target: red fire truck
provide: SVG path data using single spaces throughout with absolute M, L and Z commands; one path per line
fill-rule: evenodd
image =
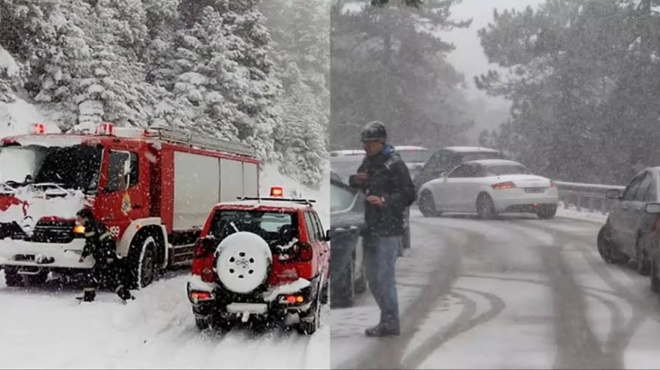
M 75 225 L 75 212 L 84 207 L 90 207 L 97 218 L 107 225 L 118 241 L 118 254 L 127 260 L 134 278 L 135 288 L 149 285 L 160 270 L 176 265 L 189 264 L 192 259 L 193 249 L 210 209 L 219 202 L 233 200 L 243 196 L 258 196 L 259 180 L 259 163 L 248 146 L 169 128 L 136 129 L 115 127 L 109 123 L 102 123 L 93 134 L 46 134 L 45 124 L 33 124 L 31 134 L 4 138 L 0 145 L 0 262 L 5 272 L 7 286 L 45 283 L 49 272 L 67 275 L 93 267 L 93 256 L 80 263 L 79 259 L 84 243 L 83 229 Z

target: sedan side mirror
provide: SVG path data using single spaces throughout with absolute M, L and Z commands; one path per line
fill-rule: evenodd
M 327 230 L 325 234 L 325 241 L 331 241 L 331 234 L 330 230 Z
M 443 178 L 447 178 L 448 176 L 448 172 L 442 172 L 440 176 Z
M 620 200 L 621 198 L 621 191 L 617 189 L 611 189 L 606 192 L 606 198 L 609 199 L 613 199 Z
M 646 213 L 651 214 L 660 214 L 660 203 L 650 203 L 646 205 L 645 208 Z

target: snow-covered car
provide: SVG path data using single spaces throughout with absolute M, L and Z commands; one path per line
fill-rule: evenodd
M 477 213 L 480 218 L 494 218 L 500 213 L 536 213 L 539 218 L 547 219 L 555 216 L 559 199 L 557 185 L 550 179 L 534 175 L 524 166 L 517 162 L 499 159 L 473 160 L 462 164 L 447 173 L 443 173 L 439 179 L 432 180 L 422 185 L 419 192 L 419 208 L 423 215 L 427 217 L 453 212 L 462 213 Z
M 364 224 L 364 195 L 339 180 L 332 179 L 330 188 L 331 212 L 332 257 L 330 262 L 331 288 L 331 303 L 333 307 L 349 307 L 353 305 L 356 293 L 363 293 L 366 289 L 366 280 L 364 272 L 362 239 L 360 234 Z
M 324 231 L 319 217 L 310 200 L 281 198 L 282 188 L 272 188 L 270 198 L 242 198 L 235 202 L 220 203 L 212 209 L 195 247 L 192 268 L 192 275 L 187 285 L 187 291 L 198 328 L 228 330 L 239 321 L 269 325 L 283 323 L 288 326 L 295 326 L 301 334 L 313 334 L 321 324 L 321 308 L 328 300 L 330 245 L 329 231 Z
M 403 161 L 407 166 L 409 170 L 411 178 L 415 178 L 421 171 L 424 165 L 431 155 L 431 154 L 427 148 L 416 146 L 396 146 L 396 150 L 400 155 Z

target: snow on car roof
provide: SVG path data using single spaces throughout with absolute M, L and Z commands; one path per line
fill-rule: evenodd
M 494 149 L 483 147 L 479 147 L 459 146 L 455 146 L 451 147 L 446 147 L 443 149 L 458 152 L 498 152 L 500 151 Z
M 231 208 L 231 207 L 244 208 L 260 208 L 258 207 L 277 208 L 301 210 L 310 208 L 310 205 L 305 203 L 292 201 L 288 201 L 260 200 L 237 200 L 237 201 L 217 203 L 216 207 Z
M 521 164 L 521 163 L 509 160 L 499 159 L 483 159 L 479 160 L 475 160 L 467 162 L 465 163 L 475 163 L 483 165 L 512 165 L 525 166 Z
M 396 145 L 394 146 L 396 150 L 415 150 L 424 151 L 428 151 L 428 149 L 423 147 L 417 146 L 404 146 Z
M 5 141 L 14 142 L 22 146 L 28 146 L 32 145 L 46 147 L 64 147 L 80 145 L 84 142 L 85 138 L 84 136 L 74 135 L 52 134 L 36 135 L 26 134 L 24 135 L 18 135 L 5 138 Z

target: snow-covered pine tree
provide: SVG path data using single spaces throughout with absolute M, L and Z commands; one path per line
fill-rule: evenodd
M 275 128 L 276 150 L 284 156 L 280 171 L 296 178 L 308 186 L 318 185 L 327 171 L 327 129 L 329 117 L 330 99 L 327 83 L 330 62 L 329 47 L 329 2 L 325 0 L 288 0 L 276 2 L 263 2 L 260 6 L 267 18 L 266 24 L 270 29 L 273 40 L 272 57 L 285 91 L 281 98 L 283 114 L 282 123 Z
M 279 90 L 279 82 L 271 71 L 271 64 L 267 57 L 269 38 L 268 32 L 261 23 L 261 15 L 255 7 L 256 2 L 252 0 L 237 0 L 233 1 L 217 0 L 200 1 L 182 0 L 179 9 L 183 28 L 178 31 L 172 46 L 172 58 L 165 69 L 160 67 L 158 75 L 160 85 L 171 88 L 178 104 L 190 103 L 193 107 L 193 119 L 197 130 L 219 137 L 234 140 L 239 140 L 252 146 L 263 160 L 275 159 L 272 130 L 279 118 L 279 112 L 274 102 Z
M 89 39 L 84 30 L 86 17 L 89 11 L 89 5 L 81 0 L 73 0 L 66 2 L 58 2 L 48 14 L 48 23 L 54 27 L 48 44 L 37 44 L 37 57 L 33 62 L 32 72 L 34 75 L 33 79 L 39 81 L 35 90 L 34 100 L 44 105 L 51 114 L 49 118 L 57 123 L 61 128 L 66 129 L 70 128 L 78 122 L 78 105 L 75 98 L 79 95 L 79 81 L 91 75 L 92 71 L 91 59 L 92 51 L 89 45 Z M 103 109 L 96 104 L 85 104 L 84 109 L 92 114 Z
M 31 73 L 30 71 L 34 64 L 38 64 L 41 58 L 40 52 L 49 42 L 53 34 L 53 26 L 48 19 L 48 15 L 58 0 L 45 0 L 36 2 L 31 0 L 14 0 L 10 1 L 0 1 L 0 25 L 2 32 L 0 32 L 0 46 L 7 53 L 3 57 L 5 64 L 11 59 L 13 64 L 19 69 L 11 72 L 11 82 L 7 80 L 8 75 L 4 77 L 4 89 L 19 90 L 27 95 L 32 92 L 35 85 L 30 79 Z M 29 91 L 23 91 L 24 87 Z

